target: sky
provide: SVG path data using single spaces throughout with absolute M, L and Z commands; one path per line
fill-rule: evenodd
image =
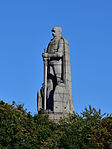
M 72 84 L 73 100 L 76 113 L 81 113 L 84 109 L 90 105 L 97 109 L 101 108 L 102 113 L 112 113 L 112 45 L 112 0 L 98 0 L 55 0 L 57 1 L 49 0 L 23 0 L 16 1 L 14 0 L 5 0 L 0 2 L 0 99 L 10 104 L 14 101 L 18 104 L 24 104 L 24 107 L 33 114 L 37 114 L 37 92 L 41 86 L 43 82 L 44 74 L 43 66 L 42 53 L 47 46 L 52 37 L 51 31 L 52 27 L 58 25 L 62 27 L 63 32 L 63 36 L 69 41 L 70 49 L 71 73 L 72 80 Z

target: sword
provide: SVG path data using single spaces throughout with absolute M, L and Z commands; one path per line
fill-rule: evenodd
M 44 110 L 46 110 L 46 106 L 47 92 L 47 58 L 44 58 Z M 44 50 L 44 53 L 47 53 L 46 47 Z

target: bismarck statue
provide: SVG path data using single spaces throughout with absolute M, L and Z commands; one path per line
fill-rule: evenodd
M 70 53 L 69 46 L 67 40 L 62 37 L 62 31 L 61 27 L 57 26 L 52 29 L 53 40 L 52 38 L 50 42 L 48 45 L 47 50 L 45 49 L 43 54 L 42 55 L 44 63 L 44 82 L 41 88 L 38 92 L 37 100 L 38 112 L 39 113 L 43 114 L 47 113 L 48 114 L 50 119 L 55 120 L 59 120 L 60 117 L 63 117 L 69 114 L 74 112 L 74 108 L 73 104 L 72 93 L 71 73 L 70 64 Z

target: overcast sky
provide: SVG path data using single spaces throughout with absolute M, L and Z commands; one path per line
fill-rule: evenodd
M 72 78 L 73 96 L 75 111 L 79 114 L 86 106 L 91 105 L 96 108 L 101 108 L 103 113 L 112 113 L 112 0 L 98 0 L 55 0 L 57 1 L 49 0 L 21 0 L 17 1 L 13 0 L 5 0 L 0 2 L 0 99 L 11 104 L 14 99 L 17 104 L 24 104 L 24 107 L 33 114 L 37 112 L 37 91 L 41 86 L 43 82 L 43 66 L 42 53 L 52 37 L 51 32 L 52 27 L 56 25 L 60 25 L 63 31 L 63 35 L 69 42 L 70 47 L 71 69 Z

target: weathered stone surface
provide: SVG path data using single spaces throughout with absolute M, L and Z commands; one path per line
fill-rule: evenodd
M 62 37 L 62 33 L 61 35 L 62 29 L 59 27 L 57 26 L 52 29 L 53 40 L 52 38 L 50 42 L 48 45 L 47 51 L 45 50 L 43 54 L 42 53 L 44 64 L 44 82 L 41 88 L 38 92 L 38 99 L 37 97 L 38 103 L 38 112 L 41 113 L 47 113 L 49 114 L 49 118 L 52 119 L 59 120 L 60 117 L 63 117 L 69 114 L 74 112 L 74 109 L 72 95 L 72 86 L 71 77 L 70 58 L 70 53 L 68 41 Z

